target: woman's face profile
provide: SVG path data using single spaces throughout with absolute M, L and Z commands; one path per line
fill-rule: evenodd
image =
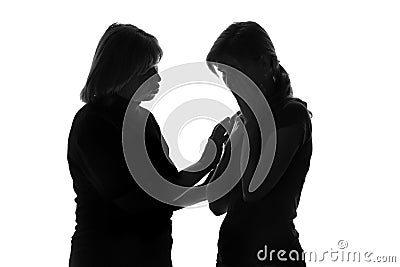
M 240 58 L 227 55 L 222 55 L 217 60 L 223 64 L 216 64 L 216 69 L 218 74 L 222 79 L 226 86 L 236 93 L 234 93 L 234 97 L 235 97 L 239 106 L 245 117 L 250 116 L 249 108 L 245 101 L 239 95 L 245 95 L 251 99 L 253 97 L 259 97 L 258 92 L 250 91 L 248 90 L 261 90 L 263 94 L 269 94 L 273 93 L 273 85 L 271 63 L 271 57 L 262 57 L 258 59 L 240 57 Z M 257 86 L 251 86 L 249 82 L 249 78 Z M 268 92 L 264 92 L 265 89 Z
M 220 62 L 231 67 L 244 74 L 248 77 L 262 90 L 265 95 L 269 95 L 274 92 L 272 68 L 271 56 L 264 56 L 257 59 L 243 57 L 239 57 L 241 58 L 225 55 L 219 58 Z M 228 70 L 230 69 L 222 65 L 218 65 L 217 69 L 225 84 L 231 89 L 230 80 L 234 80 L 231 76 L 238 72 Z
M 132 77 L 125 87 L 128 92 L 128 96 L 134 100 L 138 102 L 147 101 L 151 101 L 159 91 L 159 83 L 161 79 L 160 75 L 158 74 L 158 70 L 157 66 L 152 66 L 148 71 L 143 74 Z

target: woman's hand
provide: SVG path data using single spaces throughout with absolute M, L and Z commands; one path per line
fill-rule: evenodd
M 233 128 L 235 120 L 238 115 L 235 114 L 231 117 L 227 117 L 215 126 L 211 135 L 209 138 L 204 150 L 203 154 L 200 160 L 201 160 L 204 165 L 209 166 L 213 168 L 217 165 L 220 160 L 222 153 L 224 145 L 228 139 L 231 132 Z
M 231 125 L 231 118 L 227 117 L 215 126 L 211 135 L 209 138 L 210 139 L 214 142 L 217 147 L 222 146 L 225 141 L 227 140 L 228 136 L 229 133 L 232 128 L 233 125 Z
M 240 116 L 236 115 L 233 119 L 235 120 L 232 123 L 232 129 L 229 138 L 230 143 L 231 141 L 232 151 L 234 153 L 240 153 L 241 151 L 245 129 L 243 121 Z

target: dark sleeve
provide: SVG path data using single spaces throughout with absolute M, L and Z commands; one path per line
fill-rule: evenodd
M 169 148 L 162 134 L 158 124 L 155 118 L 152 113 L 150 113 L 147 121 L 146 130 L 146 149 L 150 159 L 153 165 L 160 175 L 165 179 L 173 183 L 176 178 L 178 177 L 179 173 L 176 167 L 173 163 L 169 156 Z

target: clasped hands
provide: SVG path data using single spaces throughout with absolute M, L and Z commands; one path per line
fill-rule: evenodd
M 211 134 L 205 147 L 204 151 L 200 160 L 204 165 L 211 169 L 214 169 L 220 160 L 223 152 L 224 148 L 230 145 L 233 151 L 240 149 L 242 143 L 245 130 L 244 124 L 244 118 L 240 111 L 231 116 L 232 117 L 227 117 L 215 126 Z

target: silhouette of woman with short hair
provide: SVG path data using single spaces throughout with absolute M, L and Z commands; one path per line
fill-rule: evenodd
M 235 87 L 235 75 L 221 66 L 227 65 L 245 74 L 257 85 L 256 89 L 260 90 L 270 106 L 276 126 L 277 143 L 272 165 L 270 170 L 261 184 L 255 191 L 250 191 L 249 186 L 261 154 L 261 136 L 253 108 L 234 92 L 242 114 L 242 120 L 237 117 L 228 143 L 233 149 L 225 149 L 222 159 L 213 173 L 210 183 L 222 176 L 234 178 L 241 175 L 240 164 L 244 131 L 249 136 L 249 160 L 240 180 L 230 192 L 217 200 L 209 203 L 209 207 L 215 215 L 226 214 L 219 232 L 217 267 L 247 266 L 306 266 L 301 256 L 303 250 L 299 241 L 299 235 L 293 222 L 299 202 L 302 189 L 309 166 L 312 152 L 311 123 L 311 112 L 308 111 L 306 102 L 292 96 L 292 89 L 288 74 L 279 63 L 272 41 L 265 30 L 255 22 L 239 22 L 231 25 L 218 37 L 206 58 L 211 70 L 221 72 L 228 87 Z M 276 253 L 281 249 L 285 251 L 284 257 L 278 258 Z M 233 164 L 227 165 L 232 152 Z M 254 88 L 240 88 L 240 90 L 251 90 Z M 213 191 L 207 191 L 209 196 L 213 195 Z M 271 249 L 276 252 L 271 256 Z
M 166 204 L 155 199 L 143 191 L 133 179 L 125 161 L 122 144 L 122 128 L 125 114 L 131 99 L 133 114 L 140 119 L 147 119 L 145 126 L 145 137 L 146 151 L 155 169 L 167 180 L 180 186 L 193 186 L 215 166 L 221 154 L 225 133 L 220 124 L 216 126 L 199 161 L 186 169 L 179 172 L 169 159 L 167 146 L 156 120 L 150 112 L 139 106 L 140 102 L 153 99 L 158 90 L 160 79 L 156 66 L 162 56 L 162 51 L 155 37 L 130 24 L 112 24 L 103 35 L 98 44 L 86 84 L 81 93 L 81 99 L 86 103 L 75 115 L 69 135 L 67 156 L 74 189 L 76 193 L 76 223 L 75 232 L 72 238 L 69 266 L 73 267 L 104 266 L 171 266 L 171 215 L 179 207 Z M 149 78 L 148 86 L 140 87 Z M 211 157 L 216 154 L 215 159 Z

